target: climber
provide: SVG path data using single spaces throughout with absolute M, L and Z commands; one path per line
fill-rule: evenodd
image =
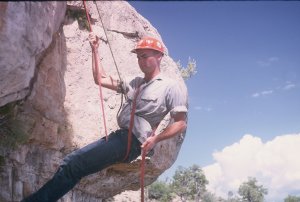
M 88 39 L 93 50 L 92 61 L 92 70 L 95 83 L 112 90 L 126 94 L 128 98 L 125 102 L 117 118 L 119 129 L 109 134 L 107 141 L 103 138 L 73 152 L 65 157 L 62 163 L 53 177 L 42 187 L 36 192 L 21 201 L 24 202 L 45 202 L 56 201 L 74 187 L 83 177 L 99 171 L 113 164 L 123 162 L 128 163 L 137 158 L 141 153 L 142 148 L 146 153 L 150 152 L 157 143 L 166 139 L 174 137 L 186 129 L 187 101 L 175 80 L 167 77 L 160 72 L 160 64 L 164 54 L 164 47 L 160 41 L 151 37 L 146 37 L 140 40 L 132 51 L 137 55 L 138 64 L 145 77 L 137 77 L 129 82 L 122 82 L 107 75 L 102 67 L 98 53 L 99 39 L 92 31 Z M 169 112 L 173 121 L 164 131 L 154 136 L 153 132 L 164 117 Z M 131 139 L 127 139 L 131 131 L 133 135 Z M 131 142 L 129 150 L 127 148 L 127 142 Z M 127 151 L 129 151 L 128 157 L 124 158 Z M 133 123 L 132 128 L 129 127 Z

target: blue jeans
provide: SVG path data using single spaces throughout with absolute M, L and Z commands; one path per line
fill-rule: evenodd
M 79 182 L 82 177 L 92 174 L 101 170 L 113 164 L 120 162 L 124 159 L 126 153 L 127 147 L 127 142 L 128 130 L 121 129 L 111 133 L 108 137 L 108 141 L 103 138 L 86 146 L 81 149 L 75 151 L 65 157 L 57 172 L 55 174 L 52 179 L 51 179 L 42 187 L 39 190 L 28 197 L 22 200 L 22 202 L 52 202 L 56 201 L 60 198 L 75 186 Z M 132 134 L 132 140 L 131 149 L 128 157 L 125 162 L 129 162 L 136 158 L 140 155 L 141 151 L 141 144 L 137 138 Z

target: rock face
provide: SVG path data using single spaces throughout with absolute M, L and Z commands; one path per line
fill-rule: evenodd
M 0 89 L 0 107 L 10 102 L 24 98 L 30 91 L 30 83 L 34 75 L 36 68 L 36 64 L 40 55 L 51 43 L 53 35 L 58 29 L 65 14 L 66 4 L 61 2 L 39 3 L 27 2 L 17 3 L 8 2 L 0 4 L 1 17 L 0 24 L 0 39 L 1 43 L 0 50 L 0 65 L 1 71 L 0 80 L 1 84 Z
M 53 175 L 64 156 L 71 151 L 86 145 L 104 136 L 104 130 L 99 95 L 99 87 L 94 84 L 91 68 L 91 50 L 87 37 L 89 32 L 85 28 L 85 14 L 81 2 L 69 2 L 41 2 L 37 3 L 29 2 L 8 2 L 0 4 L 0 66 L 1 70 L 0 81 L 0 105 L 2 109 L 9 105 L 13 105 L 12 118 L 22 124 L 21 130 L 27 140 L 11 148 L 0 139 L 0 201 L 19 201 L 25 196 L 38 189 Z M 122 77 L 131 78 L 142 75 L 138 66 L 136 56 L 130 51 L 142 36 L 149 35 L 162 39 L 156 29 L 144 18 L 135 11 L 127 2 L 119 1 L 96 1 L 104 27 L 102 26 L 95 3 L 91 1 L 86 3 L 91 17 L 93 30 L 101 39 L 99 51 L 102 64 L 108 74 L 117 77 L 117 72 L 114 66 L 113 55 Z M 139 190 L 139 168 L 140 158 L 129 164 L 117 164 L 85 178 L 71 191 L 59 201 L 99 201 L 113 196 L 125 190 Z M 146 168 L 145 185 L 149 184 L 156 180 L 159 175 L 173 164 L 180 149 L 185 134 L 179 134 L 175 138 L 161 142 L 156 146 L 154 155 L 146 161 Z M 117 129 L 116 115 L 120 105 L 120 94 L 103 89 L 104 101 L 108 132 Z M 185 86 L 175 63 L 169 56 L 165 56 L 162 62 L 161 71 L 176 79 L 187 97 Z M 0 137 L 10 138 L 3 132 L 7 114 L 0 114 Z M 167 116 L 162 125 L 167 125 L 170 120 Z M 107 37 L 102 29 L 106 29 Z M 112 50 L 112 57 L 109 46 Z

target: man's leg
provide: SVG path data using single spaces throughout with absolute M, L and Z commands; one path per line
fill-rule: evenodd
M 44 186 L 35 193 L 31 195 L 27 198 L 22 201 L 24 202 L 52 202 L 56 201 L 60 198 L 75 186 L 79 182 L 81 178 L 88 175 L 99 171 L 115 163 L 122 161 L 125 155 L 127 147 L 127 138 L 128 130 L 119 130 L 112 133 L 108 137 L 108 141 L 103 138 L 80 149 L 66 156 L 63 163 L 55 174 L 52 179 L 47 182 Z M 132 142 L 132 146 L 130 154 L 127 161 L 129 162 L 134 159 L 140 155 L 140 144 L 138 140 L 133 135 Z

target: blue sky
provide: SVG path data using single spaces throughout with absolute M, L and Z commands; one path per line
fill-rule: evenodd
M 172 176 L 179 165 L 186 167 L 196 164 L 206 168 L 215 163 L 221 164 L 221 160 L 216 158 L 213 153 L 225 154 L 226 148 L 232 149 L 237 145 L 244 145 L 242 140 L 248 140 L 247 144 L 254 140 L 260 145 L 263 151 L 278 140 L 277 137 L 285 137 L 289 134 L 298 141 L 300 136 L 300 2 L 294 1 L 265 1 L 261 2 L 253 1 L 242 2 L 236 1 L 199 2 L 191 1 L 162 1 L 130 1 L 129 3 L 157 29 L 169 51 L 169 55 L 176 61 L 180 60 L 185 67 L 189 57 L 196 59 L 198 73 L 186 82 L 189 93 L 189 119 L 187 135 L 177 160 L 172 167 L 164 173 L 162 177 Z M 300 186 L 298 182 L 292 187 L 287 187 L 283 194 L 290 193 L 299 194 Z M 299 164 L 293 165 L 300 170 Z M 245 133 L 251 136 L 244 137 Z M 284 148 L 284 144 L 278 145 Z M 298 175 L 294 179 L 300 179 Z

